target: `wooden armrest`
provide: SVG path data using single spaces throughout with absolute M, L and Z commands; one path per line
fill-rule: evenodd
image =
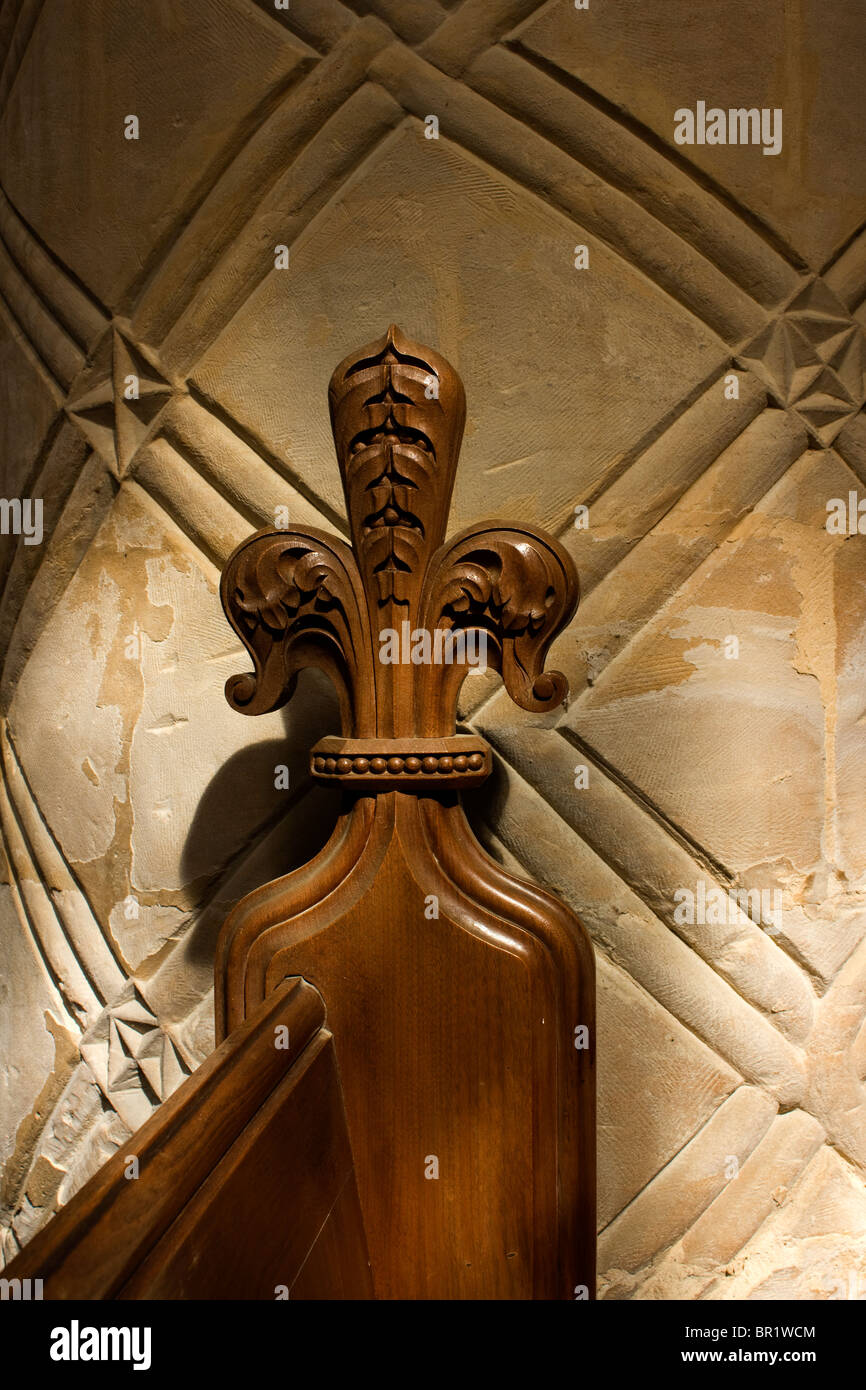
M 324 1029 L 325 1007 L 319 992 L 300 977 L 284 981 L 104 1166 L 7 1268 L 8 1278 L 41 1278 L 45 1299 L 172 1298 L 242 1299 L 371 1297 L 369 1268 L 332 1035 Z

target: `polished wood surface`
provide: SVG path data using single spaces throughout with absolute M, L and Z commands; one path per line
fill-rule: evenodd
M 370 1298 L 370 1274 L 331 1034 L 324 1027 L 323 1000 L 307 982 L 294 979 L 280 982 L 267 999 L 154 1114 L 5 1270 L 6 1277 L 43 1278 L 45 1299 L 183 1299 Z M 130 1177 L 132 1157 L 137 1160 L 138 1177 Z
M 240 545 L 223 571 L 222 596 L 227 616 L 253 658 L 254 672 L 230 679 L 226 698 L 248 715 L 277 708 L 290 698 L 299 669 L 314 664 L 329 673 L 341 698 L 342 730 L 311 751 L 311 774 L 343 787 L 342 813 L 328 845 L 310 864 L 250 894 L 233 910 L 221 934 L 216 965 L 217 1032 L 226 1036 L 289 974 L 304 976 L 323 994 L 337 1051 L 377 1298 L 517 1299 L 593 1297 L 595 1250 L 594 966 L 591 945 L 578 919 L 549 894 L 506 873 L 477 843 L 459 803 L 459 789 L 489 775 L 490 751 L 477 735 L 454 735 L 455 708 L 466 662 L 424 661 L 456 634 L 483 633 L 487 665 L 500 670 L 507 691 L 525 710 L 553 711 L 567 693 L 563 676 L 543 671 L 546 650 L 576 609 L 578 590 L 572 562 L 558 542 L 532 529 L 498 521 L 471 527 L 446 542 L 444 534 L 465 414 L 463 385 L 447 361 L 391 327 L 382 339 L 345 359 L 331 379 L 330 406 L 353 547 L 322 533 L 266 528 Z M 382 660 L 387 638 L 405 625 L 421 659 Z

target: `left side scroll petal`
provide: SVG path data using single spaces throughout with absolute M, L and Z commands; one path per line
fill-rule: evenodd
M 369 674 L 371 647 L 362 588 L 352 552 L 343 541 L 319 531 L 300 532 L 270 529 L 259 531 L 240 544 L 226 564 L 221 581 L 221 600 L 228 620 L 253 659 L 255 671 L 228 678 L 225 697 L 233 708 L 245 714 L 261 714 L 280 708 L 290 698 L 299 669 L 317 665 L 334 679 L 344 712 L 344 725 L 356 723 L 356 704 Z

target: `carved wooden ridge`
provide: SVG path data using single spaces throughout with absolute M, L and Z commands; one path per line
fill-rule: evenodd
M 225 566 L 220 593 L 228 619 L 252 657 L 254 672 L 228 680 L 226 698 L 242 714 L 275 711 L 292 696 L 299 670 L 312 665 L 327 672 L 339 693 L 342 728 L 311 749 L 311 774 L 343 787 L 343 808 L 333 837 L 313 862 L 249 895 L 234 909 L 221 934 L 216 969 L 217 1032 L 224 1037 L 287 975 L 303 975 L 321 991 L 335 1037 L 377 1297 L 593 1297 L 594 1241 L 594 978 L 591 946 L 578 920 L 550 895 L 505 873 L 478 845 L 461 808 L 457 791 L 490 775 L 490 751 L 482 737 L 454 733 L 457 698 L 473 650 L 501 674 L 510 697 L 527 711 L 550 711 L 565 699 L 565 677 L 543 669 L 549 645 L 575 612 L 579 585 L 564 547 L 537 530 L 501 521 L 472 526 L 444 541 L 465 415 L 461 378 L 439 354 L 410 340 L 393 325 L 380 340 L 348 356 L 331 376 L 329 402 L 353 545 L 321 532 L 266 528 L 240 544 Z

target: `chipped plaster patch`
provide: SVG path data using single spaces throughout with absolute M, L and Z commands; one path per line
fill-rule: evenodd
M 139 904 L 132 896 L 114 905 L 108 918 L 114 938 L 122 943 L 125 958 L 132 969 L 136 969 L 142 962 L 167 941 L 175 937 L 189 920 L 190 914 L 170 905 L 156 904 Z
M 215 588 L 201 570 L 182 555 L 171 551 L 146 560 L 147 594 L 153 610 L 171 616 L 160 631 L 143 634 L 141 662 L 145 696 L 132 735 L 130 758 L 131 801 L 134 813 L 131 843 L 133 892 L 174 892 L 219 871 L 238 845 L 245 828 L 252 833 L 276 808 L 280 794 L 274 787 L 273 767 L 278 758 L 266 741 L 285 738 L 285 726 L 279 713 L 255 721 L 254 727 L 229 707 L 223 696 L 224 681 L 250 661 L 237 645 L 227 641 L 226 623 Z M 202 802 L 215 778 L 222 774 L 233 754 L 250 751 L 249 771 L 237 775 L 235 787 L 210 803 L 208 826 L 196 825 Z
M 9 720 L 15 744 L 38 803 L 69 861 L 82 863 L 99 859 L 108 851 L 115 834 L 115 801 L 126 801 L 126 780 L 119 766 L 124 755 L 124 726 L 120 707 L 101 699 L 107 659 L 118 633 L 121 609 L 119 585 L 103 570 L 94 586 L 74 582 L 43 632 L 22 676 L 11 705 Z

